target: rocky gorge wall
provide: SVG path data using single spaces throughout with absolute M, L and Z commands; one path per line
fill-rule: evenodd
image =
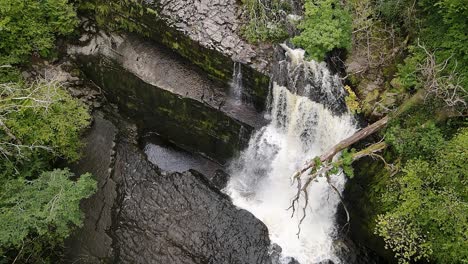
M 83 158 L 71 167 L 74 172 L 91 172 L 97 179 L 99 188 L 93 196 L 82 202 L 81 206 L 86 216 L 83 227 L 75 232 L 67 241 L 64 263 L 185 263 L 189 264 L 220 263 L 251 263 L 266 264 L 271 263 L 269 253 L 270 243 L 267 227 L 250 213 L 234 206 L 228 197 L 203 175 L 193 170 L 182 173 L 166 172 L 153 165 L 136 145 L 138 130 L 108 106 L 102 111 L 95 111 L 93 125 L 84 140 L 85 145 Z
M 144 131 L 157 133 L 163 137 L 190 151 L 202 153 L 220 162 L 225 162 L 241 148 L 252 131 L 252 127 L 228 117 L 223 113 L 190 98 L 184 98 L 146 83 L 123 69 L 116 63 L 101 57 L 93 58 L 82 58 L 88 61 L 87 65 L 83 68 L 89 78 L 93 80 L 108 93 L 108 98 L 118 105 L 120 110 L 127 114 Z
M 200 1 L 188 0 L 179 1 L 163 0 L 146 0 L 141 2 L 137 8 L 143 7 L 142 14 L 134 18 L 139 25 L 141 25 L 144 36 L 171 49 L 201 68 L 210 78 L 226 85 L 230 83 L 235 61 L 243 64 L 243 82 L 244 88 L 243 95 L 245 99 L 252 102 L 258 110 L 263 110 L 269 87 L 268 66 L 272 50 L 268 48 L 264 50 L 249 44 L 238 35 L 241 24 L 239 3 L 235 0 Z
M 263 110 L 268 92 L 269 78 L 260 72 L 267 67 L 257 61 L 254 47 L 248 46 L 235 33 L 239 25 L 236 16 L 238 2 L 233 1 L 143 1 L 144 11 L 138 22 L 145 27 L 145 37 L 130 35 L 111 35 L 99 32 L 95 35 L 83 35 L 81 51 L 76 49 L 72 52 L 80 62 L 87 77 L 103 89 L 111 102 L 117 103 L 123 114 L 128 115 L 145 132 L 155 132 L 191 152 L 197 152 L 223 163 L 244 147 L 253 129 L 261 125 L 265 121 L 257 118 L 258 112 Z M 158 178 L 166 175 L 157 169 L 147 169 L 147 163 L 125 153 L 129 148 L 135 154 L 134 146 L 122 146 L 118 173 L 122 187 L 119 200 L 118 219 L 123 219 L 123 223 L 115 226 L 118 239 L 115 243 L 117 259 L 124 263 L 150 263 L 152 259 L 160 259 L 166 262 L 187 263 L 263 263 L 267 242 L 262 238 L 257 240 L 257 235 L 263 236 L 265 232 L 255 233 L 251 241 L 242 232 L 239 242 L 227 241 L 222 235 L 226 230 L 221 227 L 214 235 L 205 230 L 205 220 L 218 221 L 211 213 L 233 206 L 223 202 L 210 209 L 190 203 L 173 218 L 168 218 L 174 212 L 160 205 L 171 199 L 194 199 L 203 200 L 218 199 L 216 195 L 203 194 L 201 198 L 192 192 L 177 198 L 173 196 L 180 186 L 196 186 L 195 190 L 205 192 L 213 189 L 205 187 L 203 177 L 195 173 L 171 174 L 172 180 Z M 252 102 L 256 109 L 241 109 L 229 103 L 229 85 L 232 80 L 235 61 L 242 61 L 243 99 Z M 366 223 L 360 222 L 359 208 L 352 208 L 353 214 L 352 232 L 355 239 L 367 244 L 366 239 L 373 238 L 371 229 L 361 229 Z M 194 231 L 190 223 L 182 221 L 188 214 L 204 224 L 193 228 L 204 230 L 200 236 L 186 240 L 181 239 Z M 170 227 L 155 225 L 154 221 L 175 221 L 181 224 L 172 231 L 164 234 Z M 260 248 L 251 249 L 262 257 L 256 259 L 243 248 L 253 241 L 260 242 Z M 229 249 L 234 248 L 237 242 L 243 246 L 240 250 L 247 259 L 242 259 Z M 216 254 L 198 244 L 206 241 L 208 247 L 219 246 L 220 254 Z M 223 225 L 237 216 L 228 212 L 227 220 L 215 223 Z M 179 54 L 182 59 L 166 55 L 173 52 Z M 200 216 L 199 210 L 214 210 Z M 162 45 L 171 51 L 165 52 L 157 45 Z M 143 232 L 140 227 L 141 223 L 150 232 Z M 143 199 L 127 201 L 121 197 Z M 161 247 L 151 246 L 156 242 L 166 246 Z M 169 194 L 163 192 L 166 187 L 172 190 Z M 186 182 L 185 177 L 198 179 Z M 349 202 L 354 201 L 351 196 L 346 195 Z M 135 176 L 134 170 L 144 171 Z M 214 237 L 218 242 L 210 240 L 208 236 Z M 382 246 L 376 242 L 377 251 Z M 198 65 L 197 69 L 186 65 Z M 247 223 L 237 219 L 243 226 Z M 133 187 L 138 191 L 133 195 Z M 152 208 L 150 213 L 144 208 Z M 226 257 L 225 252 L 234 257 Z M 161 188 L 152 185 L 161 184 Z M 148 196 L 156 198 L 147 200 Z
M 101 33 L 88 40 L 87 45 L 77 46 L 71 46 L 68 51 L 78 60 L 85 75 L 105 91 L 108 99 L 117 104 L 121 110 L 133 119 L 141 129 L 147 132 L 155 132 L 163 137 L 192 152 L 199 152 L 220 162 L 224 163 L 244 146 L 254 128 L 260 126 L 265 122 L 253 107 L 248 104 L 243 105 L 232 101 L 223 86 L 211 80 L 195 69 L 185 60 L 174 55 L 156 44 L 126 35 L 109 35 Z

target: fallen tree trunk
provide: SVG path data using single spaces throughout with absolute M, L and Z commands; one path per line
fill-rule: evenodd
M 343 165 L 343 160 L 340 160 L 336 162 L 331 162 L 327 161 L 323 162 L 320 166 L 315 172 L 311 173 L 304 184 L 299 184 L 302 182 L 298 180 L 299 185 L 298 192 L 299 195 L 301 191 L 306 191 L 307 188 L 312 181 L 321 175 L 325 175 L 334 168 L 339 167 Z M 385 149 L 388 145 L 384 142 L 378 142 L 380 143 L 373 144 L 366 148 L 358 152 L 352 154 L 352 162 L 364 157 L 369 156 L 376 156 L 375 152 L 376 153 L 381 151 Z
M 381 119 L 361 130 L 349 137 L 341 141 L 319 157 L 322 163 L 332 160 L 335 155 L 344 149 L 374 133 L 384 127 L 388 122 L 388 116 L 386 116 Z M 316 164 L 315 159 L 310 162 L 304 167 L 293 175 L 293 180 L 299 177 L 309 169 L 315 168 Z
M 308 193 L 307 188 L 316 178 L 320 176 L 324 176 L 327 178 L 327 182 L 330 186 L 336 192 L 340 199 L 340 201 L 343 205 L 347 215 L 347 226 L 349 223 L 350 218 L 349 216 L 349 212 L 340 193 L 330 180 L 330 171 L 338 167 L 342 166 L 344 162 L 343 160 L 339 160 L 335 162 L 331 162 L 331 158 L 325 161 L 316 168 L 314 172 L 310 173 L 304 184 L 302 184 L 302 180 L 300 177 L 294 178 L 297 182 L 297 190 L 296 194 L 293 199 L 291 205 L 288 209 L 292 209 L 292 217 L 296 210 L 296 204 L 298 205 L 302 193 L 304 195 L 305 203 L 302 208 L 303 214 L 299 222 L 298 227 L 298 233 L 295 235 L 300 236 L 300 226 L 306 216 L 306 208 L 308 204 Z M 375 154 L 385 149 L 388 145 L 384 142 L 380 142 L 371 145 L 364 149 L 358 152 L 351 154 L 352 162 L 364 157 L 369 156 L 377 156 L 383 159 L 380 155 Z

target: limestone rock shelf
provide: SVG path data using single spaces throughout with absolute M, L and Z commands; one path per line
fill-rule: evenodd
M 106 91 L 108 99 L 118 104 L 119 108 L 133 118 L 142 131 L 149 131 L 158 133 L 163 137 L 190 151 L 201 153 L 222 163 L 228 159 L 244 146 L 252 130 L 262 125 L 265 121 L 255 108 L 246 104 L 237 104 L 231 101 L 227 92 L 228 88 L 217 82 L 210 79 L 202 72 L 186 61 L 154 43 L 142 41 L 138 37 L 110 35 L 100 33 L 90 39 L 86 46 L 73 46 L 69 48 L 69 53 L 76 56 L 88 78 Z

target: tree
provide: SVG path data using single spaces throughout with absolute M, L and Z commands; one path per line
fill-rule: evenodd
M 349 49 L 351 46 L 351 17 L 348 11 L 336 0 L 317 0 L 319 1 L 305 0 L 305 19 L 300 23 L 299 28 L 303 30 L 301 34 L 293 38 L 292 42 L 296 45 L 305 49 L 309 56 L 314 59 L 320 61 L 324 59 L 326 53 L 336 48 L 340 48 Z
M 382 161 L 390 171 L 392 176 L 384 191 L 378 195 L 383 195 L 382 200 L 389 204 L 387 212 L 376 217 L 376 233 L 384 239 L 388 248 L 392 249 L 400 262 L 404 263 L 425 258 L 439 261 L 443 263 L 462 263 L 468 261 L 466 253 L 467 243 L 468 217 L 467 168 L 468 130 L 464 127 L 454 134 L 447 132 L 445 122 L 455 117 L 465 117 L 467 112 L 466 90 L 451 81 L 458 79 L 442 70 L 448 62 L 435 63 L 434 54 L 427 52 L 427 57 L 420 61 L 414 74 L 416 82 L 420 85 L 418 90 L 392 113 L 338 143 L 319 157 L 314 158 L 292 177 L 297 184 L 297 193 L 293 200 L 291 207 L 294 215 L 301 196 L 305 197 L 303 218 L 308 201 L 307 187 L 318 177 L 326 177 L 332 189 L 340 195 L 336 188 L 330 183 L 329 178 L 341 170 L 352 178 L 351 163 L 365 156 L 370 156 Z M 347 150 L 352 145 L 383 129 L 386 135 L 382 140 L 359 151 Z M 389 147 L 396 152 L 398 165 L 390 164 L 378 153 Z M 333 162 L 333 158 L 342 150 L 344 154 Z M 342 200 L 346 212 L 346 206 Z
M 68 0 L 46 0 L 42 1 L 30 0 L 0 0 L 0 65 L 11 64 L 16 64 L 25 62 L 32 53 L 36 52 L 43 56 L 48 56 L 53 48 L 56 36 L 62 36 L 71 33 L 77 24 L 76 14 L 72 5 L 68 4 Z
M 468 202 L 468 167 L 467 161 L 468 137 L 468 128 L 463 128 L 450 140 L 439 143 L 434 151 L 435 155 L 429 160 L 422 156 L 408 160 L 399 177 L 394 178 L 389 187 L 392 191 L 385 194 L 385 199 L 396 206 L 384 214 L 379 215 L 375 232 L 384 239 L 388 247 L 394 251 L 401 262 L 406 263 L 411 261 L 430 257 L 440 263 L 463 263 L 468 261 Z
M 0 154 L 3 158 L 0 162 L 0 178 L 29 177 L 48 167 L 50 162 L 59 157 L 73 161 L 78 158 L 81 145 L 80 132 L 89 124 L 90 116 L 82 103 L 70 96 L 58 82 L 52 81 L 38 80 L 32 84 L 6 83 L 0 84 Z
M 84 174 L 76 180 L 71 179 L 75 176 L 67 169 L 43 172 L 37 179 L 31 180 L 18 179 L 4 182 L 0 187 L 0 230 L 0 255 L 5 255 L 15 262 L 24 262 L 34 263 L 46 261 L 63 242 L 71 233 L 73 229 L 82 225 L 83 215 L 79 206 L 81 200 L 90 196 L 96 191 L 96 183 L 90 174 Z
M 77 23 L 76 13 L 67 0 L 50 0 L 38 1 L 0 0 L 0 193 L 0 263 L 29 263 L 52 262 L 52 258 L 58 255 L 63 241 L 74 229 L 82 224 L 83 215 L 79 208 L 80 200 L 90 196 L 96 189 L 96 182 L 89 173 L 77 178 L 66 169 L 53 169 L 58 158 L 73 161 L 79 158 L 81 145 L 80 138 L 81 131 L 90 124 L 90 116 L 86 107 L 79 101 L 71 97 L 58 81 L 39 79 L 35 81 L 23 80 L 18 68 L 27 66 L 28 60 L 33 53 L 47 57 L 53 52 L 56 37 L 72 33 Z
M 90 116 L 82 103 L 70 96 L 58 82 L 40 79 L 30 84 L 22 83 L 0 83 L 0 226 L 0 253 L 6 261 L 31 262 L 45 262 L 60 251 L 57 250 L 73 229 L 81 225 L 83 216 L 79 208 L 80 200 L 89 197 L 96 189 L 96 182 L 89 173 L 77 178 L 66 169 L 49 171 L 57 158 L 62 158 L 71 161 L 78 159 L 80 151 L 80 132 L 89 124 Z

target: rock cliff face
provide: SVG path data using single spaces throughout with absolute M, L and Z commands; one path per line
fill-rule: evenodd
M 188 36 L 194 41 L 199 43 L 203 46 L 220 52 L 232 58 L 233 60 L 245 63 L 253 63 L 257 69 L 264 69 L 267 63 L 267 61 L 258 57 L 254 47 L 242 39 L 238 34 L 241 24 L 239 19 L 241 10 L 238 1 L 234 0 L 154 0 L 148 0 L 144 2 L 159 11 L 159 13 L 168 24 Z
M 97 112 L 94 116 L 94 122 L 84 141 L 83 158 L 77 163 L 70 166 L 73 172 L 79 175 L 89 172 L 93 174 L 98 183 L 98 191 L 91 197 L 85 200 L 81 203 L 81 207 L 85 214 L 84 224 L 66 244 L 66 261 L 72 263 L 98 263 L 104 260 L 112 262 L 114 254 L 112 247 L 112 240 L 110 230 L 112 223 L 112 207 L 117 196 L 116 189 L 116 184 L 112 177 L 111 169 L 113 166 L 114 147 L 117 128 L 109 121 L 104 118 L 102 112 Z
M 185 58 L 205 71 L 206 75 L 211 79 L 227 85 L 231 80 L 235 62 L 243 63 L 243 83 L 246 89 L 246 96 L 251 97 L 257 109 L 262 110 L 268 90 L 269 79 L 266 75 L 268 59 L 272 53 L 268 47 L 262 49 L 256 48 L 240 38 L 237 32 L 242 22 L 238 19 L 239 5 L 235 0 L 200 1 L 188 0 L 180 1 L 154 0 L 155 1 L 146 0 L 139 3 L 131 1 L 132 8 L 143 11 L 130 19 L 142 27 L 141 36 L 163 45 Z
M 201 153 L 222 163 L 226 162 L 233 155 L 244 146 L 253 128 L 260 126 L 265 122 L 252 106 L 246 105 L 240 105 L 230 100 L 228 91 L 223 85 L 213 81 L 202 74 L 185 60 L 173 54 L 153 43 L 142 41 L 135 37 L 108 35 L 103 33 L 90 39 L 87 45 L 69 47 L 69 53 L 77 57 L 87 77 L 104 90 L 111 101 L 118 104 L 121 111 L 131 117 L 141 130 L 148 132 L 155 132 L 165 138 L 190 151 Z

